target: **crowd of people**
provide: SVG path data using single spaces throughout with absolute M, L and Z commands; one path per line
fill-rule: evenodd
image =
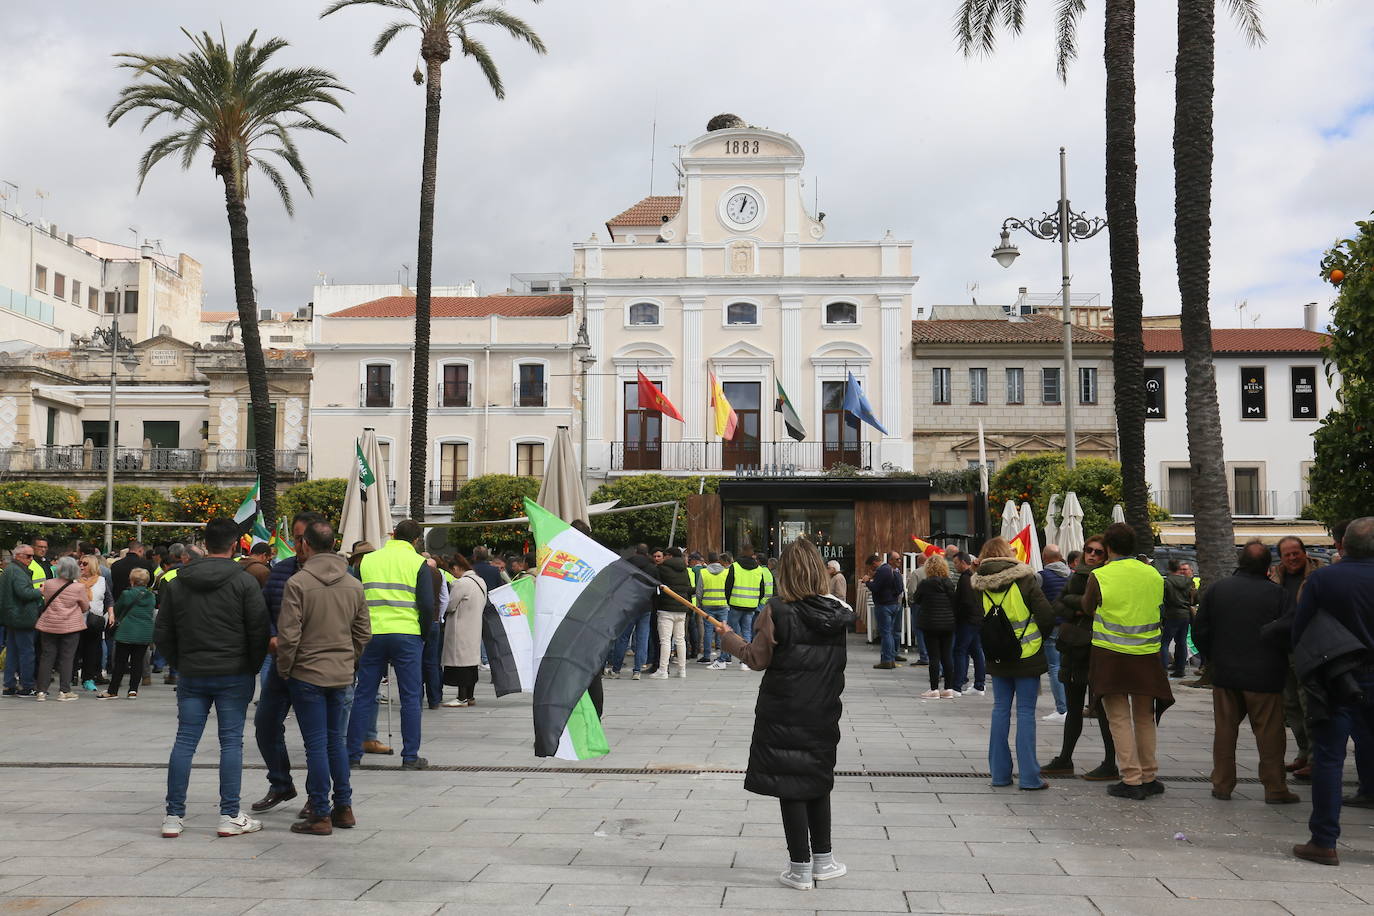
M 1311 840 L 1292 849 L 1298 858 L 1336 866 L 1340 806 L 1374 807 L 1374 517 L 1334 526 L 1337 562 L 1323 565 L 1296 536 L 1281 539 L 1276 554 L 1257 540 L 1238 550 L 1236 573 L 1202 587 L 1188 564 L 1174 560 L 1163 575 L 1137 549 L 1133 528 L 1116 523 L 1068 556 L 1047 544 L 1039 572 L 1022 562 L 1004 538 L 988 540 L 975 556 L 953 547 L 910 568 L 900 553 L 871 557 L 857 583 L 861 606 L 871 601 L 880 671 L 900 668 L 902 606 L 912 608 L 912 648 L 930 678 L 925 700 L 991 695 L 988 761 L 993 785 L 1044 791 L 1048 777 L 1073 777 L 1085 719 L 1097 719 L 1104 757 L 1080 776 L 1109 783 L 1108 795 L 1139 802 L 1165 792 L 1156 751 L 1158 728 L 1191 661 L 1199 670 L 1193 687 L 1211 688 L 1214 714 L 1212 797 L 1229 802 L 1237 784 L 1236 747 L 1241 721 L 1251 721 L 1266 804 L 1296 804 L 1288 779 L 1312 783 Z M 471 707 L 484 657 L 481 622 L 491 590 L 537 572 L 533 555 L 494 556 L 484 548 L 440 558 L 423 553 L 420 523 L 402 520 L 383 546 L 356 542 L 345 557 L 324 517 L 304 511 L 292 520 L 293 557 L 270 563 L 264 544 L 241 554 L 239 528 L 227 518 L 208 523 L 200 546 L 129 544 L 112 563 L 86 542 L 52 556 L 43 537 L 17 545 L 0 577 L 0 626 L 4 626 L 4 696 L 48 700 L 69 701 L 83 688 L 101 699 L 134 698 L 155 672 L 177 688 L 178 727 L 169 760 L 164 837 L 182 834 L 191 759 L 214 707 L 220 741 L 220 836 L 256 832 L 262 823 L 241 810 L 242 737 L 252 699 L 254 738 L 267 769 L 267 792 L 249 808 L 258 815 L 298 797 L 285 737 L 286 718 L 293 709 L 306 751 L 305 802 L 290 830 L 317 836 L 354 826 L 350 772 L 366 754 L 394 754 L 376 733 L 379 704 L 398 692 L 402 770 L 421 770 L 422 710 Z M 829 848 L 829 807 L 849 633 L 857 624 L 843 571 L 800 538 L 772 559 L 745 546 L 736 555 L 637 545 L 627 559 L 662 586 L 609 648 L 601 677 L 620 678 L 629 656 L 631 679 L 685 677 L 691 665 L 762 671 L 746 789 L 779 798 L 791 864 L 779 880 L 796 888 L 845 873 Z M 1036 752 L 1037 722 L 1063 726 L 1059 752 L 1042 768 Z M 1340 785 L 1347 742 L 1355 741 L 1359 791 L 1343 799 Z M 1041 681 L 1047 675 L 1054 709 L 1038 716 Z M 1298 753 L 1286 763 L 1288 730 Z M 599 677 L 591 687 L 600 710 Z

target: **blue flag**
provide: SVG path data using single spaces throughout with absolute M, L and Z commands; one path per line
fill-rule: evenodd
M 847 380 L 843 406 L 846 424 L 857 431 L 861 421 L 868 424 L 886 435 L 891 435 L 876 418 L 862 388 L 851 372 L 847 376 Z

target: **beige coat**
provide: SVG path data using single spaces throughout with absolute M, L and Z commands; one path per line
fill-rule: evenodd
M 318 687 L 333 688 L 351 686 L 358 660 L 371 636 L 370 619 L 361 582 L 351 576 L 343 558 L 333 554 L 318 554 L 309 558 L 286 583 L 277 624 L 276 663 L 282 678 L 295 678 Z
M 445 613 L 444 639 L 441 664 L 445 667 L 468 667 L 479 665 L 483 610 L 487 602 L 487 589 L 481 578 L 473 571 L 469 570 L 450 584 L 448 604 Z

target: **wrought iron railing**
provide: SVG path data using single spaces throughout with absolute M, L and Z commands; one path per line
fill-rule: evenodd
M 611 469 L 616 471 L 755 472 L 776 476 L 822 473 L 839 465 L 847 465 L 863 470 L 872 470 L 872 442 L 800 442 L 785 440 L 781 441 L 707 442 L 674 441 L 612 442 Z

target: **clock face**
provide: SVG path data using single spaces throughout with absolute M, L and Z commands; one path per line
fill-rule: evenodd
M 726 203 L 726 214 L 731 221 L 740 225 L 747 225 L 755 220 L 759 212 L 759 201 L 751 194 L 747 192 L 739 192 L 730 196 Z

